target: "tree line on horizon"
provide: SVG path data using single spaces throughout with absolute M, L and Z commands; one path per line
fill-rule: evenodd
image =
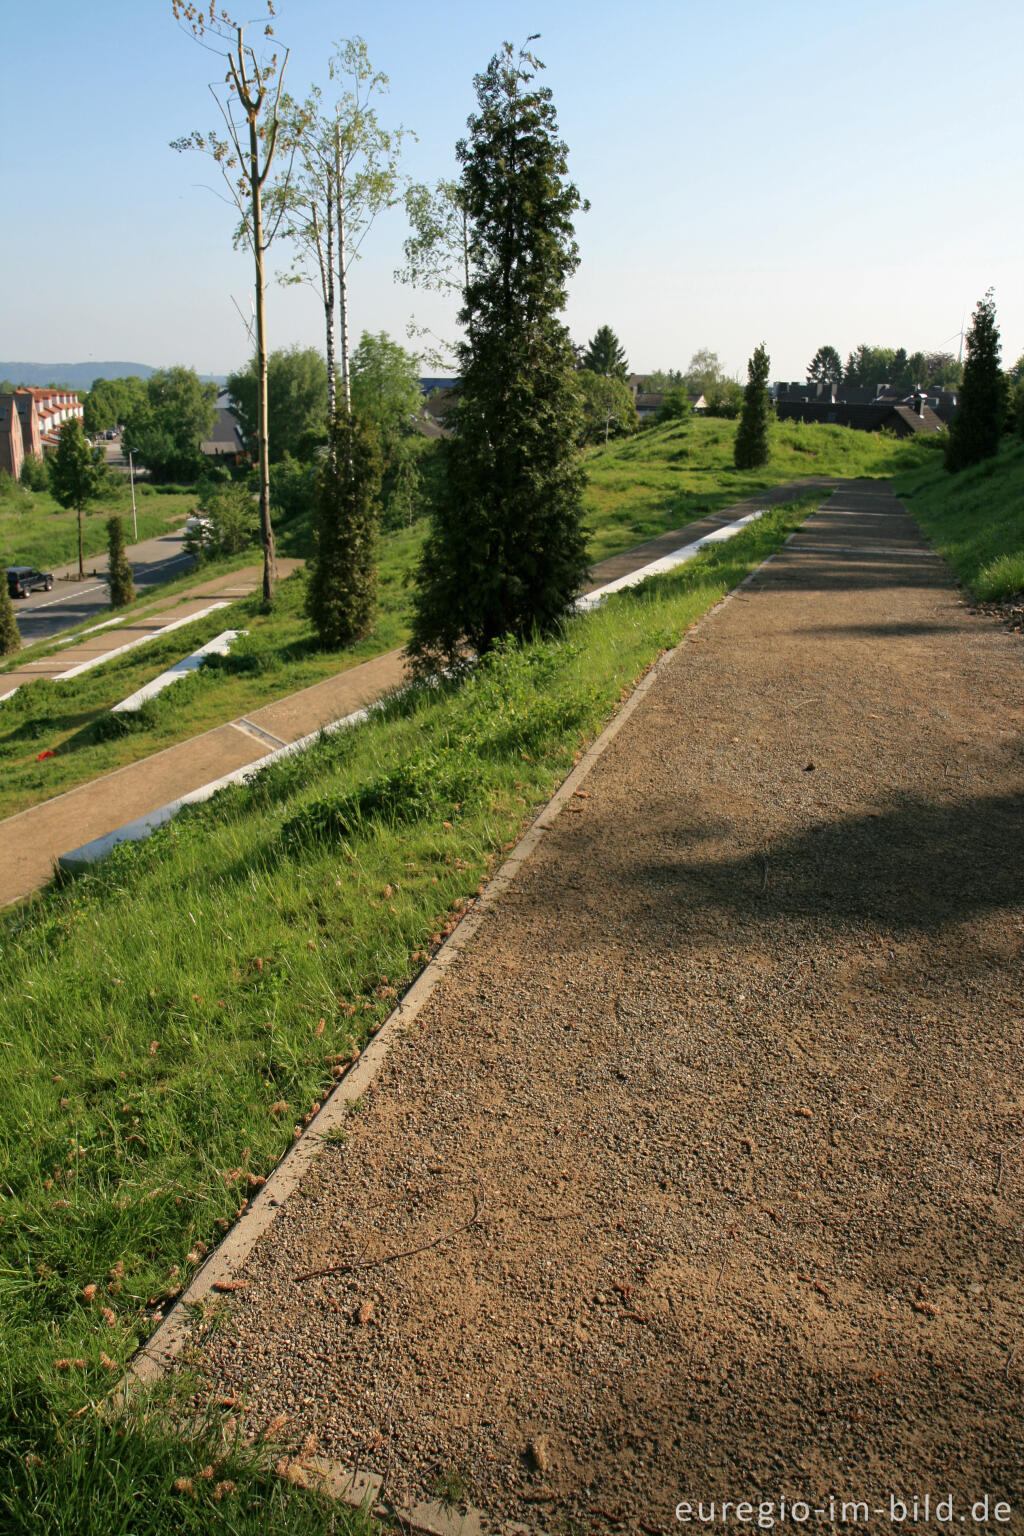
M 558 625 L 583 576 L 581 442 L 632 428 L 627 411 L 616 403 L 625 389 L 626 352 L 609 326 L 601 326 L 586 349 L 574 349 L 562 318 L 568 280 L 579 263 L 572 217 L 584 204 L 571 180 L 550 91 L 535 83 L 543 64 L 528 50 L 505 46 L 475 80 L 478 106 L 456 148 L 459 176 L 430 188 L 404 188 L 411 232 L 405 247 L 408 281 L 459 293 L 458 408 L 450 416 L 450 436 L 437 445 L 440 492 L 431 498 L 431 529 L 416 575 L 411 654 L 419 666 L 458 665 L 467 652 Z M 351 354 L 347 305 L 349 267 L 376 212 L 401 200 L 396 158 L 405 129 L 383 130 L 373 100 L 388 84 L 370 65 L 361 38 L 339 47 L 331 62 L 331 78 L 348 77 L 349 89 L 327 110 L 317 90 L 298 105 L 281 90 L 286 58 L 260 60 L 224 12 L 216 22 L 183 0 L 172 0 L 172 9 L 207 45 L 225 45 L 228 136 L 190 134 L 173 147 L 203 150 L 222 166 L 240 213 L 235 240 L 250 245 L 260 292 L 255 356 L 228 382 L 240 417 L 257 444 L 254 484 L 264 555 L 264 598 L 273 597 L 272 463 L 280 485 L 309 497 L 314 530 L 308 610 L 323 644 L 334 648 L 361 638 L 372 622 L 374 546 L 389 451 L 396 475 L 401 466 L 401 437 L 419 397 L 414 358 L 385 336 L 363 338 Z M 713 414 L 739 416 L 735 462 L 745 468 L 764 462 L 768 452 L 768 354 L 762 343 L 749 360 L 747 387 L 724 377 L 716 353 L 701 348 L 684 371 L 665 373 L 665 400 L 685 415 L 692 392 L 703 394 Z M 173 410 L 192 415 L 190 453 L 197 452 L 196 421 L 211 419 L 214 389 L 188 369 L 170 369 L 144 382 L 100 381 L 127 389 L 126 443 L 168 472 L 178 465 Z M 263 258 L 278 233 L 292 239 L 296 261 L 285 279 L 310 282 L 324 307 L 325 349 L 267 350 Z M 887 350 L 860 348 L 847 364 L 874 368 Z M 276 182 L 269 177 L 275 152 L 287 156 L 287 169 Z M 247 160 L 239 109 L 251 132 Z M 397 417 L 383 407 L 401 400 Z

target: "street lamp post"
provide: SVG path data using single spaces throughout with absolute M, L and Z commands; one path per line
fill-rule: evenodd
M 136 505 L 134 486 L 134 473 L 132 451 L 129 449 L 129 459 L 130 481 L 132 505 L 134 542 L 138 542 L 137 520 Z

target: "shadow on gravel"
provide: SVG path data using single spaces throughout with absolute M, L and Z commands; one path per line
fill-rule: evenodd
M 664 902 L 685 909 L 687 924 L 694 921 L 694 908 L 726 910 L 750 917 L 758 913 L 831 916 L 839 923 L 850 917 L 873 919 L 896 932 L 938 931 L 980 911 L 1018 907 L 1024 902 L 1024 798 L 1024 794 L 987 797 L 948 806 L 910 800 L 893 810 L 817 826 L 794 838 L 772 844 L 770 851 L 722 861 L 684 859 L 639 861 L 620 876 L 623 883 L 639 886 L 649 898 L 656 891 Z M 709 825 L 708 837 L 721 835 Z
M 946 591 L 954 584 L 947 567 L 938 562 L 926 561 L 914 556 L 856 554 L 848 556 L 823 546 L 821 555 L 788 550 L 784 548 L 758 577 L 755 585 L 761 590 L 769 590 L 776 584 L 810 593 L 824 591 L 835 592 L 865 590 L 934 588 Z
M 887 624 L 847 624 L 825 625 L 801 628 L 800 633 L 807 635 L 845 635 L 863 637 L 911 637 L 962 631 L 962 625 L 954 624 L 901 622 L 897 621 Z

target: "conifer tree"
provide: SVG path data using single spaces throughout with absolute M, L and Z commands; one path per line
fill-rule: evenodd
M 17 652 L 22 644 L 6 577 L 0 581 L 0 655 L 8 655 Z
M 595 374 L 615 377 L 625 380 L 628 373 L 628 365 L 625 352 L 613 330 L 607 325 L 602 325 L 589 343 L 583 356 L 581 366 Z
M 559 139 L 551 91 L 533 84 L 540 63 L 529 53 L 505 45 L 475 82 L 479 111 L 468 120 L 469 135 L 456 148 L 462 168 L 459 196 L 469 227 L 469 277 L 460 318 L 468 334 L 459 349 L 460 389 L 457 409 L 450 414 L 454 436 L 444 444 L 445 478 L 419 568 L 410 653 L 419 671 L 458 661 L 467 645 L 482 653 L 508 633 L 518 638 L 556 628 L 588 570 L 582 523 L 583 470 L 577 450 L 580 422 L 577 392 L 572 386 L 574 355 L 568 332 L 559 317 L 578 258 L 572 219 L 582 200 L 567 176 L 567 148 Z
M 767 387 L 770 364 L 770 359 L 762 342 L 756 349 L 748 364 L 748 382 L 745 388 L 741 415 L 734 446 L 734 463 L 737 468 L 755 468 L 768 462 L 769 456 L 768 428 L 770 412 L 770 402 Z
M 996 326 L 993 289 L 989 289 L 976 307 L 966 339 L 967 353 L 957 411 L 950 426 L 945 461 L 947 471 L 956 472 L 997 454 L 1007 414 L 1006 380 L 1001 370 L 999 332 Z
M 307 594 L 307 610 L 324 648 L 335 649 L 353 644 L 369 631 L 374 616 L 376 585 L 375 561 L 382 465 L 378 436 L 372 425 L 342 409 L 337 412 L 333 425 L 332 446 L 320 466 L 314 485 L 313 518 L 314 553 Z
M 126 556 L 122 520 L 120 516 L 111 516 L 107 521 L 109 562 L 108 563 L 108 578 L 110 602 L 111 606 L 117 608 L 129 603 L 135 598 L 135 592 L 132 567 Z

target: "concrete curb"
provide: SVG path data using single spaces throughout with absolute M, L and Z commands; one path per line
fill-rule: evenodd
M 69 873 L 78 872 L 103 859 L 116 847 L 126 842 L 143 840 L 169 821 L 186 805 L 205 801 L 227 786 L 244 783 L 248 778 L 272 763 L 281 760 L 307 748 L 323 735 L 329 735 L 363 722 L 369 717 L 369 706 L 322 726 L 295 741 L 271 750 L 261 757 L 171 801 L 159 808 L 73 850 L 57 856 L 57 867 Z M 229 723 L 255 737 L 268 742 L 272 739 L 267 732 L 253 726 L 243 717 L 238 721 Z
M 576 791 L 669 666 L 679 658 L 691 636 L 764 571 L 781 550 L 769 555 L 685 632 L 673 648 L 663 653 L 646 671 L 629 696 L 524 833 L 463 918 L 375 1034 L 346 1075 L 331 1092 L 305 1132 L 284 1155 L 250 1205 L 210 1255 L 145 1345 L 134 1355 L 127 1374 L 108 1401 L 115 1410 L 133 1398 L 139 1390 L 163 1378 L 187 1343 L 194 1309 L 222 1287 L 227 1295 L 255 1246 L 347 1116 L 353 1103 L 373 1086 L 393 1046 L 405 1034 L 461 954 Z M 383 1475 L 318 1457 L 284 1457 L 276 1469 L 289 1482 L 399 1521 L 426 1536 L 482 1536 L 493 1524 L 483 1511 L 471 1505 L 460 1511 L 436 1502 L 395 1506 L 389 1504 Z M 796 536 L 790 534 L 782 549 Z
M 677 644 L 653 662 L 626 700 L 527 829 L 466 914 L 381 1025 L 355 1063 L 329 1095 L 299 1140 L 286 1152 L 247 1209 L 212 1252 L 146 1344 L 137 1352 L 121 1392 L 161 1378 L 186 1342 L 191 1310 L 217 1288 L 233 1280 L 304 1174 L 346 1118 L 351 1105 L 373 1085 L 393 1045 L 416 1018 L 463 950 L 473 941 L 482 924 L 579 787 L 665 671 L 685 651 L 688 638 L 757 577 L 775 557 L 778 550 L 764 560 L 688 629 Z M 298 751 L 300 742 L 284 751 Z
M 198 670 L 206 658 L 213 655 L 226 656 L 229 652 L 234 640 L 249 633 L 243 630 L 229 630 L 223 632 L 163 672 L 110 709 L 111 714 L 137 711 L 143 703 L 157 696 L 176 681 Z
M 667 573 L 690 561 L 706 547 L 731 539 L 751 523 L 764 515 L 767 509 L 759 509 L 732 522 L 675 551 L 585 594 L 576 600 L 575 609 L 580 612 L 587 612 L 597 606 L 607 597 L 624 589 L 638 585 L 654 576 Z

